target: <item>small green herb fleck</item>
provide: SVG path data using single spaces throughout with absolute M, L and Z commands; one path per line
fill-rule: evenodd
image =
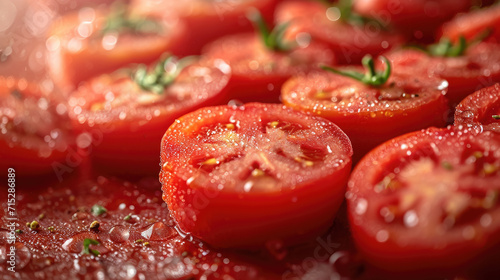
M 149 247 L 150 246 L 150 242 L 147 241 L 143 243 L 143 246 Z
M 20 229 L 16 229 L 15 231 L 17 234 L 21 234 L 24 232 Z
M 135 243 L 142 243 L 145 241 L 143 239 L 142 239 L 135 240 Z
M 131 216 L 133 215 L 129 214 L 123 218 L 125 219 L 123 220 L 127 221 L 131 219 L 133 217 Z
M 446 161 L 443 161 L 442 163 L 442 167 L 447 170 L 453 170 L 453 166 L 451 165 L 452 164 Z
M 99 228 L 100 224 L 98 221 L 94 221 L 90 224 L 89 228 L 92 230 L 97 230 Z
M 34 220 L 35 221 L 33 221 L 29 224 L 29 228 L 32 230 L 37 230 L 40 226 L 38 222 Z
M 83 249 L 81 253 L 82 254 L 92 254 L 95 256 L 99 256 L 100 254 L 100 252 L 96 250 L 92 249 L 89 248 L 90 245 L 98 245 L 101 243 L 98 241 L 93 239 L 85 238 L 83 242 Z
M 322 66 L 321 69 L 328 71 L 344 76 L 352 78 L 361 82 L 368 85 L 377 87 L 385 84 L 388 80 L 391 74 L 391 66 L 390 62 L 386 57 L 382 56 L 378 57 L 385 62 L 386 66 L 385 70 L 382 72 L 377 72 L 375 69 L 375 63 L 371 55 L 367 55 L 362 58 L 362 63 L 366 70 L 365 74 L 359 72 L 353 71 L 341 71 L 331 67 L 327 66 Z
M 500 119 L 500 115 L 492 115 L 492 118 L 497 120 Z
M 289 25 L 289 22 L 277 25 L 273 30 L 270 30 L 264 19 L 259 11 L 255 9 L 255 10 L 250 11 L 247 17 L 251 21 L 252 21 L 255 27 L 258 31 L 264 44 L 269 50 L 278 52 L 283 51 L 287 51 L 291 50 L 294 46 L 291 42 L 285 42 L 284 37 L 286 31 Z
M 100 205 L 96 204 L 92 206 L 91 211 L 92 215 L 97 216 L 99 216 L 103 214 L 107 213 L 107 209 Z
M 48 232 L 54 233 L 55 232 L 55 228 L 53 226 L 49 226 L 47 229 L 50 231 Z
M 45 214 L 43 213 L 39 215 L 38 218 L 40 220 L 41 220 L 45 218 Z

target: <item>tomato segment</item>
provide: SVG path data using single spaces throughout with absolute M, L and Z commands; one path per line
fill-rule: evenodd
M 387 140 L 402 134 L 431 126 L 444 126 L 448 109 L 444 95 L 447 89 L 445 81 L 420 77 L 399 72 L 393 73 L 385 85 L 378 87 L 368 86 L 351 78 L 324 72 L 317 72 L 306 75 L 295 77 L 286 82 L 282 89 L 282 100 L 286 105 L 298 110 L 312 113 L 325 118 L 335 123 L 348 135 L 352 142 L 356 161 L 371 149 Z M 359 68 L 347 68 L 351 70 L 362 70 Z
M 29 84 L 26 80 L 9 77 L 0 77 L 0 168 L 5 171 L 10 167 L 15 168 L 17 174 L 25 176 L 46 174 L 52 171 L 52 164 L 64 161 L 69 149 L 75 149 L 75 141 L 67 115 L 62 115 L 53 102 L 34 84 Z
M 340 19 L 340 13 L 337 8 L 329 7 L 319 1 L 285 1 L 277 7 L 275 20 L 279 23 L 284 23 L 288 22 L 290 25 L 288 35 L 292 37 L 302 37 L 307 35 L 311 36 L 313 40 L 323 42 L 329 46 L 333 51 L 338 62 L 342 64 L 353 64 L 360 63 L 362 57 L 367 54 L 376 55 L 398 45 L 402 44 L 403 40 L 399 35 L 383 30 L 380 26 L 372 24 L 358 25 L 342 22 Z
M 104 73 L 108 73 L 132 63 L 150 63 L 157 59 L 164 52 L 169 51 L 175 54 L 182 54 L 183 38 L 185 27 L 174 18 L 155 19 L 135 15 L 124 9 L 103 9 L 84 8 L 77 13 L 69 14 L 62 17 L 53 25 L 46 43 L 49 50 L 49 56 L 48 63 L 51 76 L 58 85 L 64 89 L 73 89 L 81 82 Z
M 238 99 L 243 102 L 256 101 L 278 103 L 281 86 L 291 76 L 306 72 L 318 67 L 320 63 L 332 64 L 335 60 L 333 54 L 325 45 L 312 42 L 307 42 L 302 45 L 295 46 L 289 51 L 276 51 L 270 50 L 266 47 L 258 36 L 254 34 L 244 34 L 231 36 L 220 39 L 207 46 L 204 51 L 205 55 L 210 58 L 217 58 L 222 59 L 228 63 L 232 69 L 232 74 L 229 86 L 229 94 L 230 98 Z
M 466 98 L 457 106 L 455 114 L 455 126 L 463 125 L 464 126 L 473 128 L 479 131 L 488 131 L 500 132 L 500 84 L 496 84 L 493 86 L 482 89 L 470 95 Z
M 349 181 L 347 194 L 350 225 L 356 244 L 370 262 L 386 270 L 423 273 L 427 277 L 436 276 L 443 277 L 447 273 L 470 272 L 481 267 L 489 271 L 488 260 L 493 260 L 498 257 L 500 222 L 500 206 L 497 199 L 500 188 L 500 136 L 490 132 L 476 135 L 473 131 L 431 128 L 427 130 L 408 134 L 389 141 L 369 153 L 354 170 Z
M 152 175 L 158 172 L 159 164 L 160 140 L 166 128 L 177 118 L 188 112 L 206 105 L 220 104 L 225 98 L 225 89 L 230 76 L 230 70 L 227 64 L 219 60 L 215 60 L 210 62 L 198 61 L 183 68 L 164 90 L 158 93 L 154 91 L 156 87 L 146 83 L 151 77 L 144 77 L 136 73 L 134 81 L 130 75 L 130 69 L 123 69 L 112 74 L 99 76 L 80 86 L 78 90 L 72 93 L 68 101 L 71 108 L 70 115 L 73 125 L 78 132 L 88 138 L 92 137 L 92 155 L 95 165 L 104 170 L 117 174 Z M 150 67 L 165 73 L 170 70 L 176 70 L 180 67 L 175 59 L 160 68 Z
M 162 169 L 160 176 L 164 193 L 163 197 L 179 227 L 185 231 L 215 247 L 253 249 L 262 249 L 268 241 L 278 240 L 287 245 L 299 243 L 324 232 L 331 224 L 342 201 L 345 181 L 350 171 L 352 150 L 348 139 L 338 127 L 326 120 L 291 110 L 281 105 L 251 103 L 240 107 L 223 106 L 203 108 L 180 118 L 168 129 L 163 138 L 161 157 Z

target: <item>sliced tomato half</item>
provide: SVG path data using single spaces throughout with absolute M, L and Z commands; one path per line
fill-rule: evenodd
M 500 188 L 500 135 L 490 132 L 477 134 L 473 131 L 456 129 L 452 127 L 448 129 L 438 129 L 434 128 L 405 135 L 389 141 L 372 151 L 356 166 L 349 181 L 347 194 L 349 218 L 352 232 L 356 245 L 371 263 L 388 271 L 405 272 L 404 276 L 430 279 L 479 273 L 481 280 L 498 274 L 498 266 L 491 264 L 499 258 L 500 238 L 500 205 L 498 199 Z M 489 274 L 496 270 L 496 274 Z
M 226 106 L 204 108 L 181 117 L 168 129 L 163 138 L 161 157 L 162 170 L 160 176 L 164 192 L 163 197 L 180 229 L 214 246 L 223 248 L 262 249 L 269 242 L 282 242 L 286 245 L 301 243 L 324 232 L 331 226 L 336 213 L 343 200 L 346 179 L 350 171 L 352 151 L 348 138 L 336 125 L 324 119 L 292 110 L 282 105 L 251 103 L 240 107 Z
M 500 132 L 500 84 L 496 84 L 493 86 L 482 89 L 470 95 L 466 98 L 457 106 L 455 114 L 455 126 L 464 125 L 462 126 L 474 128 L 478 131 L 488 131 Z

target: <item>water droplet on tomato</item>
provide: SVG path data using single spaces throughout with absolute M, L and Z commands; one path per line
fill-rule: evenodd
M 283 241 L 279 240 L 271 240 L 266 242 L 265 246 L 268 252 L 277 260 L 282 260 L 286 257 L 287 253 L 288 253 L 286 248 L 284 245 Z
M 77 212 L 73 214 L 72 219 L 73 220 L 84 220 L 89 218 L 89 214 L 84 212 Z
M 357 200 L 357 203 L 355 209 L 356 214 L 361 215 L 362 215 L 366 212 L 367 208 L 367 200 L 362 198 L 361 198 Z
M 170 239 L 175 236 L 176 233 L 175 230 L 161 222 L 157 222 L 155 223 L 142 228 L 140 233 L 143 238 L 153 241 L 165 241 Z
M 405 226 L 410 227 L 414 227 L 418 224 L 419 220 L 419 219 L 415 211 L 413 210 L 409 210 L 404 214 L 404 218 L 403 218 Z
M 389 232 L 386 230 L 379 230 L 376 234 L 376 239 L 377 241 L 382 243 L 387 241 L 389 238 Z
M 110 235 L 109 237 L 111 241 L 118 243 L 122 243 L 127 241 L 128 240 L 130 236 L 130 232 L 128 228 L 122 225 L 120 225 L 112 227 L 109 233 Z
M 21 269 L 25 267 L 29 263 L 31 259 L 31 253 L 29 249 L 23 243 L 19 242 L 15 242 L 13 246 L 15 247 L 15 251 L 11 252 L 10 249 L 12 245 L 6 245 L 0 247 L 0 263 L 5 263 L 8 261 L 15 261 L 15 269 Z
M 118 39 L 118 35 L 113 33 L 109 33 L 109 34 L 104 35 L 101 42 L 102 46 L 105 50 L 110 50 L 114 49 L 117 43 Z
M 72 236 L 72 237 L 68 239 L 63 243 L 62 248 L 68 252 L 73 253 L 81 253 L 83 249 L 83 242 L 85 239 L 89 239 L 98 240 L 98 235 L 94 233 L 90 232 L 83 232 Z M 102 253 L 100 250 L 98 252 Z M 103 246 L 98 246 L 101 247 Z

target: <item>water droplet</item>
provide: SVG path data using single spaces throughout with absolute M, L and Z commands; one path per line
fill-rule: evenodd
M 382 230 L 378 231 L 376 235 L 376 239 L 377 241 L 382 243 L 387 241 L 389 238 L 389 234 L 387 230 Z
M 415 211 L 413 210 L 409 210 L 411 211 L 407 211 L 404 215 L 404 224 L 408 227 L 414 227 L 418 224 L 419 220 L 419 219 Z
M 465 239 L 470 240 L 474 238 L 476 233 L 475 234 L 475 230 L 473 226 L 468 226 L 463 229 L 462 234 Z
M 142 228 L 140 233 L 143 238 L 153 241 L 164 241 L 168 240 L 173 237 L 176 233 L 175 230 L 161 222 L 157 222 L 155 223 L 147 226 L 143 228 Z
M 71 253 L 81 253 L 83 249 L 83 242 L 86 238 L 90 239 L 98 240 L 98 235 L 94 233 L 90 232 L 83 232 L 73 236 L 65 241 L 62 246 L 63 249 Z
M 110 50 L 114 49 L 117 43 L 118 39 L 118 35 L 113 33 L 109 33 L 109 34 L 104 35 L 101 42 L 102 46 L 105 50 Z
M 130 235 L 130 232 L 128 228 L 124 226 L 120 225 L 112 227 L 109 233 L 110 235 L 110 240 L 117 243 L 121 243 L 125 242 L 129 239 Z
M 490 214 L 486 213 L 487 214 L 482 215 L 480 219 L 480 222 L 481 226 L 486 227 L 490 226 L 492 222 L 492 216 Z
M 362 198 L 361 198 L 357 200 L 357 203 L 355 209 L 356 214 L 361 215 L 362 215 L 366 212 L 367 208 L 367 200 Z
M 84 212 L 77 212 L 73 214 L 72 219 L 75 220 L 82 220 L 87 219 L 89 218 L 89 214 Z
M 339 20 L 341 16 L 341 12 L 340 12 L 339 8 L 335 7 L 331 7 L 326 10 L 326 17 L 331 21 L 335 21 Z

